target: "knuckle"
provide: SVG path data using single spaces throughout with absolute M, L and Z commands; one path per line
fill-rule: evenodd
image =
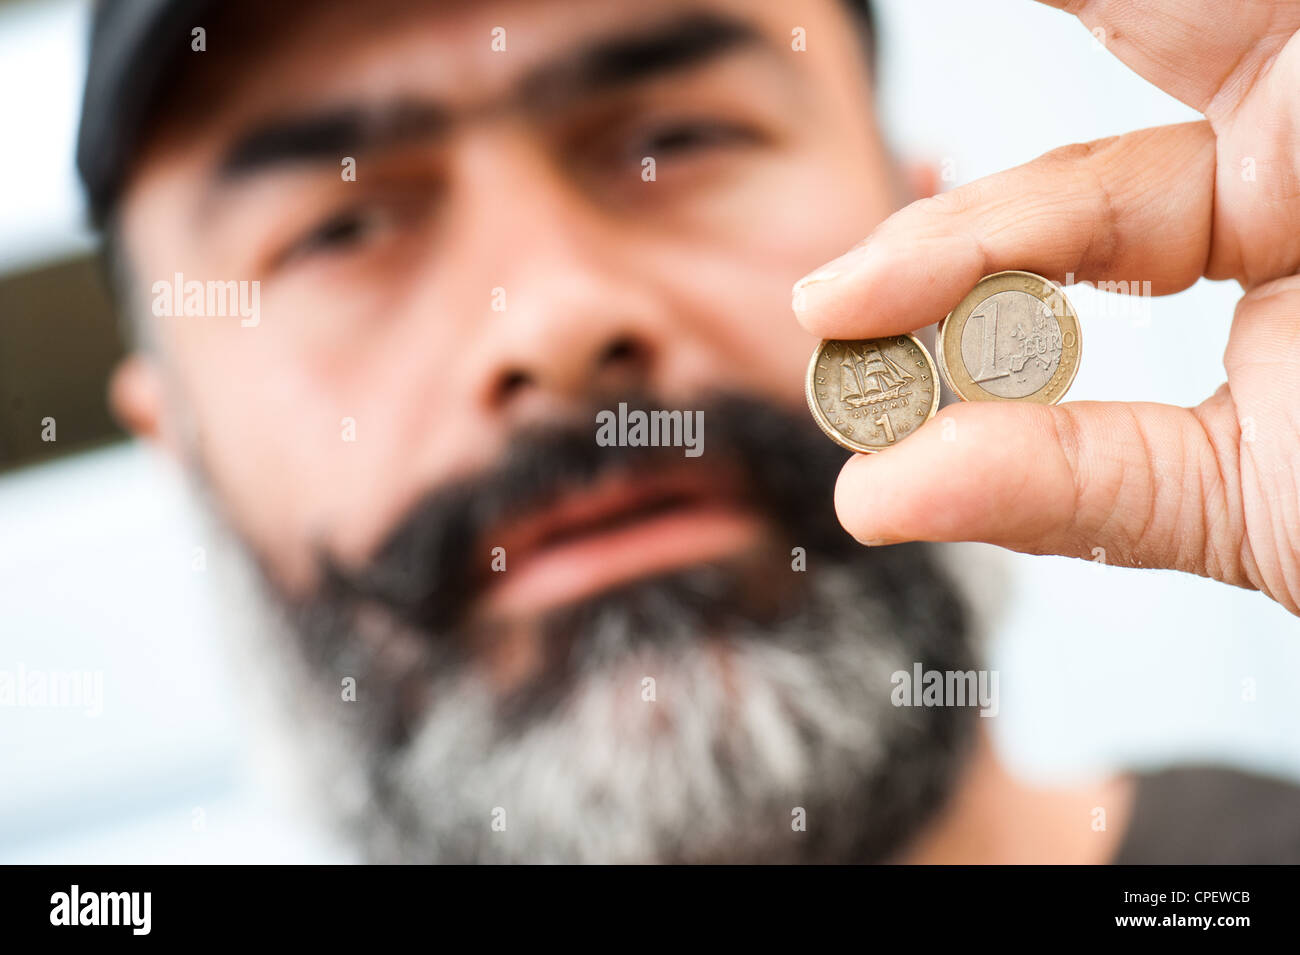
M 1069 144 L 1055 148 L 1044 154 L 1043 159 L 1054 164 L 1073 165 L 1092 161 L 1104 157 L 1119 140 L 1119 136 L 1112 136 L 1088 142 Z
M 966 214 L 979 205 L 985 192 L 984 181 L 979 180 L 915 201 L 909 208 L 909 214 L 921 220 L 936 219 L 948 219 Z
M 1061 455 L 1062 465 L 1071 483 L 1072 494 L 1057 521 L 1067 526 L 1075 523 L 1087 497 L 1088 479 L 1081 464 L 1083 443 L 1082 424 L 1069 404 L 1055 406 L 1050 409 L 1050 417 L 1054 430 L 1056 443 Z

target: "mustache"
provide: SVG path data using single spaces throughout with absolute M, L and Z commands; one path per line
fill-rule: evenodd
M 481 553 L 487 532 L 514 517 L 536 512 L 563 495 L 622 474 L 643 476 L 655 469 L 698 467 L 736 475 L 745 503 L 789 535 L 792 546 L 843 559 L 860 549 L 841 529 L 833 511 L 833 488 L 846 453 L 824 438 L 807 417 L 759 399 L 730 392 L 704 397 L 695 407 L 703 413 L 707 453 L 684 460 L 681 447 L 602 446 L 596 442 L 597 413 L 610 407 L 593 402 L 586 414 L 562 421 L 528 427 L 514 434 L 501 461 L 491 469 L 430 491 L 401 519 L 369 561 L 357 567 L 343 567 L 326 554 L 318 555 L 323 595 L 337 602 L 378 604 L 403 621 L 426 631 L 455 627 L 483 584 L 487 553 Z M 674 407 L 647 394 L 622 398 L 632 408 L 655 410 Z

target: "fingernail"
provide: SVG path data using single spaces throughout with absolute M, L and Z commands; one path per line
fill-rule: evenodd
M 791 308 L 796 313 L 801 313 L 807 310 L 807 291 L 810 286 L 830 281 L 836 278 L 840 273 L 829 268 L 824 268 L 801 279 L 793 286 L 791 296 Z
M 864 256 L 866 243 L 864 241 L 844 254 L 798 280 L 792 288 L 792 306 L 797 311 L 802 311 L 806 303 L 805 291 L 815 285 L 832 282 L 856 267 Z
M 854 537 L 861 545 L 874 547 L 881 546 L 888 546 L 899 542 L 898 541 L 882 538 L 876 538 L 864 539 Z
M 841 274 L 838 268 L 833 267 L 834 262 L 807 275 L 796 282 L 793 288 L 797 292 L 812 285 L 833 280 Z

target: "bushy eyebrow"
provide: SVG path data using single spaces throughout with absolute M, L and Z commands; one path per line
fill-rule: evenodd
M 696 66 L 736 49 L 761 43 L 763 38 L 752 24 L 720 14 L 696 12 L 632 31 L 626 30 L 590 41 L 530 70 L 503 100 L 455 112 L 443 104 L 407 99 L 378 104 L 349 104 L 301 115 L 280 117 L 254 128 L 237 139 L 217 165 L 217 178 L 225 185 L 282 164 L 309 162 L 336 162 L 341 158 L 417 140 L 435 140 L 469 113 L 497 112 L 511 107 L 535 111 L 557 108 L 615 88 Z
M 397 145 L 405 141 L 434 138 L 450 123 L 449 113 L 431 104 L 401 101 L 377 106 L 346 106 L 311 114 L 281 118 L 256 128 L 239 139 L 225 155 L 218 168 L 218 178 L 226 182 L 245 178 L 273 166 L 301 162 L 337 161 L 341 157 L 380 147 Z

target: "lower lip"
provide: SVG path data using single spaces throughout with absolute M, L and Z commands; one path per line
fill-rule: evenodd
M 717 505 L 703 505 L 684 508 L 583 537 L 531 554 L 514 567 L 507 552 L 505 570 L 495 574 L 478 610 L 485 618 L 524 619 L 557 607 L 576 602 L 625 583 L 692 564 L 708 562 L 735 555 L 757 545 L 762 529 L 754 516 L 734 508 Z

